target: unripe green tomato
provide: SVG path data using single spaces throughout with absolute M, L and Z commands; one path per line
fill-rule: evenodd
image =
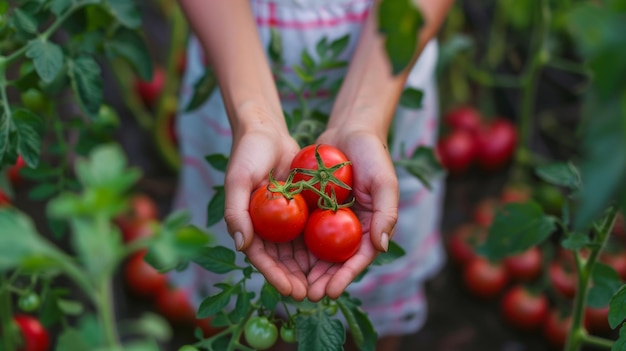
M 20 309 L 26 312 L 30 312 L 34 311 L 39 308 L 40 304 L 40 299 L 39 297 L 36 293 L 30 292 L 19 298 L 18 305 Z
M 282 325 L 280 331 L 280 335 L 282 340 L 288 343 L 292 343 L 296 342 L 296 330 L 293 326 L 287 325 Z
M 189 345 L 184 345 L 177 350 L 179 351 L 200 351 L 195 346 Z
M 28 109 L 34 112 L 42 112 L 45 108 L 46 103 L 45 98 L 42 92 L 34 88 L 30 88 L 22 93 L 21 98 L 22 104 Z
M 244 327 L 244 336 L 247 343 L 253 348 L 260 350 L 265 350 L 273 346 L 276 342 L 278 338 L 278 331 L 276 325 L 264 316 L 257 316 L 249 318 Z
M 328 305 L 325 306 L 326 310 L 325 308 L 326 313 L 330 316 L 334 316 L 337 313 L 338 309 L 337 305 L 336 303 L 331 301 Z

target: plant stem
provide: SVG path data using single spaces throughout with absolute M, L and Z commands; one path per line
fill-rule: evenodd
M 593 336 L 591 335 L 585 334 L 583 338 L 582 339 L 583 343 L 588 345 L 593 346 L 609 349 L 613 349 L 612 348 L 614 344 L 614 341 L 600 337 Z
M 618 212 L 617 207 L 611 207 L 606 215 L 601 227 L 594 240 L 597 245 L 592 248 L 588 258 L 586 261 L 582 259 L 579 252 L 575 251 L 576 268 L 578 273 L 577 291 L 574 301 L 573 308 L 572 323 L 564 351 L 577 351 L 585 340 L 584 333 L 583 320 L 592 272 L 600 254 L 604 248 L 610 236 L 610 232 Z
M 96 307 L 99 313 L 100 321 L 104 334 L 105 342 L 107 346 L 112 347 L 119 346 L 119 338 L 116 327 L 115 321 L 115 317 L 112 294 L 112 285 L 110 279 L 104 279 L 98 288 Z
M 12 351 L 16 349 L 16 341 L 12 332 L 13 328 L 12 315 L 12 305 L 10 290 L 2 287 L 8 282 L 4 275 L 0 273 L 0 325 L 2 332 L 2 346 L 3 350 Z

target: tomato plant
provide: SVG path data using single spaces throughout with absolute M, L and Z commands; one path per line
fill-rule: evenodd
M 500 262 L 492 262 L 482 257 L 478 257 L 467 264 L 463 269 L 463 281 L 468 291 L 478 297 L 486 299 L 494 298 L 501 293 L 509 282 L 509 278 L 505 268 Z
M 497 211 L 502 206 L 498 198 L 492 197 L 488 197 L 479 201 L 475 206 L 472 213 L 472 218 L 474 222 L 481 227 L 488 228 L 492 223 Z
M 255 233 L 262 239 L 278 243 L 288 242 L 294 239 L 303 232 L 308 218 L 308 209 L 307 204 L 304 198 L 301 194 L 287 195 L 283 192 L 285 182 L 277 181 L 260 187 L 254 191 L 250 198 L 249 211 Z
M 530 281 L 536 279 L 541 275 L 543 268 L 543 256 L 539 247 L 534 246 L 518 254 L 512 255 L 504 259 L 504 264 L 511 278 L 520 281 Z
M 481 126 L 476 135 L 476 161 L 482 168 L 489 171 L 499 169 L 508 163 L 511 159 L 515 150 L 517 139 L 517 133 L 514 125 L 509 120 L 502 118 L 497 118 Z
M 453 174 L 457 174 L 465 172 L 471 166 L 474 161 L 476 153 L 476 146 L 474 137 L 472 133 L 466 130 L 459 129 L 452 131 L 438 140 L 436 147 L 437 153 L 444 168 Z
M 483 122 L 483 118 L 481 114 L 475 107 L 467 105 L 459 105 L 449 110 L 443 117 L 443 121 L 446 125 L 452 129 L 459 129 L 466 130 L 472 132 L 476 132 L 479 128 Z
M 135 254 L 129 258 L 124 267 L 124 274 L 125 282 L 130 291 L 139 296 L 152 298 L 160 294 L 160 292 L 167 289 L 167 277 L 159 272 L 148 263 L 144 259 L 146 252 L 144 251 Z
M 362 229 L 359 220 L 352 210 L 348 208 L 340 208 L 336 211 L 321 209 L 314 210 L 306 224 L 304 232 L 304 237 L 305 243 L 310 252 L 319 259 L 331 262 L 340 263 L 344 262 L 354 255 L 358 250 L 361 244 L 362 236 Z
M 252 347 L 259 350 L 264 350 L 268 349 L 274 345 L 278 338 L 278 330 L 275 324 L 266 317 L 264 316 L 253 316 L 245 323 L 244 335 L 246 342 Z
M 300 181 L 312 182 L 314 188 L 325 193 L 327 196 L 336 198 L 337 203 L 342 204 L 350 197 L 353 181 L 352 166 L 344 153 L 340 150 L 330 145 L 322 144 L 312 144 L 301 149 L 293 158 L 291 165 L 292 170 L 298 170 L 293 179 L 294 183 Z M 311 211 L 318 208 L 319 194 L 307 188 L 301 192 Z
M 135 88 L 137 93 L 147 107 L 154 107 L 158 98 L 160 97 L 164 87 L 166 78 L 166 73 L 163 67 L 157 65 L 154 69 L 152 79 L 148 80 L 144 80 L 140 78 L 137 79 L 135 83 Z
M 283 324 L 280 329 L 280 336 L 283 341 L 287 343 L 294 343 L 297 341 L 296 334 L 296 330 L 294 326 L 286 324 Z
M 12 184 L 16 185 L 20 183 L 22 179 L 20 175 L 20 170 L 26 166 L 24 159 L 21 155 L 19 155 L 15 164 L 8 169 L 8 177 Z
M 35 88 L 30 88 L 20 94 L 20 96 L 23 106 L 32 111 L 40 113 L 44 111 L 46 103 L 44 94 L 39 90 Z
M 18 325 L 22 337 L 20 351 L 48 351 L 50 346 L 50 337 L 48 332 L 37 318 L 27 315 L 17 315 L 13 317 L 14 322 Z
M 540 328 L 548 315 L 549 307 L 548 299 L 543 292 L 532 292 L 527 287 L 520 285 L 516 285 L 506 291 L 501 301 L 501 312 L 505 320 L 510 324 L 517 328 L 524 330 L 534 330 Z
M 486 231 L 482 228 L 470 223 L 466 223 L 459 226 L 449 235 L 446 241 L 447 250 L 451 260 L 461 266 L 465 265 L 477 257 L 476 249 L 484 240 L 486 236 Z
M 18 305 L 21 310 L 25 312 L 32 312 L 38 309 L 41 303 L 39 295 L 33 292 L 28 292 L 21 296 L 18 301 Z
M 192 325 L 195 320 L 195 310 L 191 303 L 190 297 L 186 291 L 180 288 L 171 287 L 168 289 L 162 289 L 157 292 L 155 299 L 156 307 L 157 311 L 173 324 Z
M 556 261 L 549 264 L 548 270 L 548 274 L 550 282 L 555 291 L 565 297 L 569 298 L 573 298 L 576 292 L 576 274 L 573 267 L 563 262 Z

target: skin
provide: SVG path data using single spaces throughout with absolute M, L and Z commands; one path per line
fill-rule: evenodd
M 343 151 L 353 163 L 355 179 L 353 188 L 358 204 L 353 207 L 363 225 L 363 240 L 360 250 L 344 264 L 331 264 L 317 260 L 307 250 L 301 239 L 285 244 L 275 244 L 263 241 L 254 235 L 248 211 L 249 197 L 255 188 L 267 182 L 267 175 L 272 168 L 277 179 L 286 176 L 292 159 L 300 147 L 289 135 L 278 95 L 268 62 L 264 60 L 265 54 L 259 39 L 249 0 L 178 0 L 193 29 L 205 49 L 208 60 L 215 70 L 233 132 L 233 144 L 229 163 L 225 177 L 225 220 L 237 250 L 244 252 L 252 263 L 280 293 L 301 300 L 307 297 L 315 302 L 326 296 L 337 298 L 360 272 L 368 266 L 380 252 L 386 252 L 397 221 L 399 196 L 398 183 L 386 141 L 393 116 L 410 69 L 393 77 L 383 46 L 383 40 L 376 31 L 377 7 L 375 3 L 364 27 L 346 77 L 333 107 L 326 131 L 319 137 L 318 142 L 333 145 Z M 413 64 L 428 41 L 436 34 L 453 0 L 434 1 L 420 0 L 419 4 L 427 23 L 418 34 L 419 43 Z

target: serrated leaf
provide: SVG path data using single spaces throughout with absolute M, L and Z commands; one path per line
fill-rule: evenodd
M 71 4 L 72 0 L 51 0 L 50 4 L 50 8 L 51 12 L 58 16 L 64 12 Z
M 412 175 L 419 179 L 427 189 L 432 189 L 432 181 L 443 174 L 443 168 L 435 155 L 434 151 L 431 147 L 419 146 L 413 153 L 410 159 L 403 159 L 398 161 L 394 161 L 394 165 L 403 167 Z
M 319 58 L 322 59 L 326 58 L 328 50 L 329 45 L 328 44 L 328 38 L 326 37 L 322 37 L 316 44 L 316 52 Z
M 185 109 L 187 112 L 195 110 L 204 104 L 210 97 L 217 86 L 217 81 L 214 73 L 212 69 L 207 66 L 204 71 L 204 74 L 194 83 L 192 96 Z
M 591 242 L 588 235 L 584 233 L 575 232 L 566 237 L 561 243 L 562 247 L 571 250 L 576 250 L 581 249 L 588 245 Z
M 544 214 L 540 205 L 533 201 L 523 203 L 509 203 L 497 212 L 493 222 L 489 230 L 486 241 L 480 249 L 481 253 L 491 259 L 496 260 L 527 250 L 532 246 L 538 245 L 549 237 L 556 230 L 556 222 L 555 218 Z
M 614 329 L 620 325 L 626 318 L 626 285 L 622 285 L 618 291 L 612 296 L 609 302 L 609 314 L 608 318 L 610 326 Z M 620 333 L 621 336 L 621 330 Z
M 141 25 L 141 15 L 137 7 L 135 2 L 126 0 L 108 0 L 107 3 L 109 6 L 110 13 L 123 25 L 127 27 L 133 29 L 138 29 Z
M 214 315 L 219 312 L 223 310 L 229 303 L 233 295 L 236 291 L 236 287 L 231 287 L 213 295 L 208 297 L 203 300 L 200 305 L 196 317 L 199 319 L 207 318 Z
M 617 292 L 621 285 L 621 281 L 619 275 L 612 267 L 598 262 L 594 265 L 591 278 L 592 280 L 592 284 L 587 299 L 587 306 L 594 308 L 598 308 L 605 307 L 609 302 L 612 296 Z
M 224 217 L 224 213 L 225 195 L 225 191 L 223 186 L 215 186 L 214 188 L 215 192 L 209 203 L 207 207 L 207 228 L 221 221 Z
M 41 149 L 41 136 L 43 123 L 39 117 L 28 110 L 24 109 L 17 109 L 13 111 L 13 120 L 17 133 L 17 152 L 22 156 L 28 167 L 37 167 L 39 160 Z
M 266 308 L 266 309 L 270 311 L 274 311 L 279 302 L 281 298 L 281 296 L 277 289 L 270 284 L 265 281 L 261 289 L 260 296 L 262 306 Z
M 213 168 L 219 171 L 225 172 L 228 164 L 229 158 L 227 155 L 221 154 L 212 154 L 206 156 L 205 159 Z
M 147 46 L 144 40 L 136 31 L 125 28 L 119 28 L 112 37 L 107 40 L 106 44 L 107 52 L 111 58 L 120 57 L 130 64 L 141 79 L 148 82 L 152 78 L 153 72 L 153 65 L 151 56 Z
M 401 95 L 399 103 L 403 107 L 411 109 L 418 109 L 422 107 L 423 91 L 418 89 L 413 88 L 405 88 Z
M 58 191 L 57 185 L 53 183 L 41 183 L 36 186 L 30 190 L 28 195 L 29 199 L 37 201 L 37 200 L 41 200 L 48 199 Z
M 390 263 L 394 261 L 399 258 L 403 257 L 406 253 L 404 249 L 393 240 L 389 242 L 388 251 L 380 254 L 375 258 L 372 264 L 378 266 Z
M 249 313 L 251 309 L 251 300 L 254 296 L 254 293 L 252 292 L 241 291 L 237 296 L 237 301 L 236 299 L 235 307 L 231 314 L 233 321 L 239 321 L 245 317 Z
M 337 59 L 340 55 L 340 54 L 344 52 L 350 41 L 350 36 L 351 35 L 347 34 L 331 42 L 329 48 L 331 53 L 331 57 Z
M 535 171 L 538 177 L 551 184 L 559 186 L 563 186 L 573 190 L 579 189 L 581 184 L 581 178 L 578 169 L 571 163 L 554 163 L 547 165 L 538 167 Z
M 305 70 L 310 72 L 315 66 L 315 63 L 313 59 L 307 50 L 306 49 L 302 51 L 301 56 L 301 62 L 304 66 Z
M 339 320 L 330 318 L 324 311 L 320 310 L 315 315 L 298 315 L 296 318 L 296 329 L 299 351 L 317 351 L 321 350 L 330 351 L 339 351 L 343 350 L 343 345 L 345 341 L 345 330 L 343 324 Z
M 13 12 L 14 23 L 17 28 L 27 33 L 33 34 L 37 32 L 38 25 L 36 19 L 32 15 L 25 11 L 19 8 L 15 8 Z
M 44 240 L 37 232 L 31 219 L 25 215 L 13 209 L 5 208 L 0 210 L 0 271 L 16 268 L 26 260 L 31 257 L 39 257 L 43 258 L 52 256 L 56 256 L 56 250 L 48 244 Z
M 293 68 L 294 71 L 298 76 L 303 83 L 308 83 L 312 82 L 315 78 L 315 77 L 305 71 L 304 69 L 297 65 L 294 65 Z
M 27 47 L 26 54 L 27 57 L 32 59 L 37 73 L 44 83 L 51 83 L 59 74 L 63 68 L 64 56 L 61 47 L 54 43 L 37 38 L 29 42 Z
M 98 113 L 102 104 L 103 98 L 103 81 L 100 75 L 100 67 L 95 60 L 87 56 L 82 56 L 70 61 L 69 67 L 69 74 L 72 88 L 77 97 L 82 110 L 93 119 L 97 119 Z
M 95 221 L 84 218 L 71 218 L 70 225 L 72 229 L 72 243 L 75 250 L 82 263 L 92 279 L 97 282 L 101 280 L 106 279 L 112 274 L 116 266 L 118 258 L 118 250 L 120 246 L 116 236 L 111 235 L 111 231 L 106 231 L 107 228 L 96 224 Z
M 222 246 L 217 246 L 213 247 L 205 247 L 199 250 L 197 255 L 191 260 L 195 263 L 207 270 L 214 273 L 221 274 L 227 273 L 232 271 L 238 269 L 235 260 L 236 257 L 234 251 Z
M 347 294 L 344 294 L 336 301 L 349 327 L 349 331 L 357 347 L 362 351 L 374 351 L 377 339 L 377 334 L 373 326 L 366 313 L 362 310 L 358 301 L 350 298 Z

